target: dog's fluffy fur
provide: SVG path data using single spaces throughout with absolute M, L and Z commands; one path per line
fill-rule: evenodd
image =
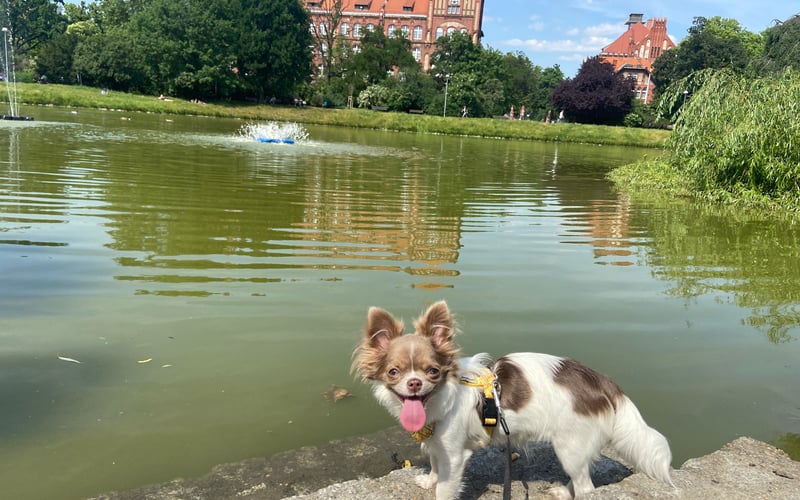
M 552 492 L 561 497 L 579 496 L 594 490 L 589 468 L 604 445 L 610 444 L 630 463 L 653 478 L 672 485 L 670 474 L 671 453 L 666 438 L 647 425 L 633 403 L 612 380 L 573 360 L 538 353 L 514 353 L 491 362 L 486 354 L 458 360 L 459 349 L 454 340 L 456 327 L 446 303 L 437 301 L 415 323 L 415 333 L 403 335 L 403 324 L 383 309 L 371 307 L 361 343 L 354 352 L 353 370 L 365 380 L 371 382 L 377 400 L 410 431 L 417 431 L 425 425 L 435 424 L 433 434 L 422 443 L 423 450 L 430 456 L 431 474 L 417 479 L 422 488 L 436 487 L 437 500 L 456 498 L 460 494 L 464 468 L 473 451 L 491 443 L 504 446 L 506 434 L 494 431 L 492 439 L 482 425 L 483 389 L 461 384 L 459 378 L 474 379 L 488 369 L 495 374 L 500 385 L 500 401 L 514 444 L 521 445 L 531 440 L 551 442 L 564 469 L 572 481 Z

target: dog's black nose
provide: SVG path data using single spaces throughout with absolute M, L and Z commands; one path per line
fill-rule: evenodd
M 422 388 L 422 382 L 419 378 L 414 378 L 407 381 L 407 388 L 410 392 L 415 393 L 419 392 Z

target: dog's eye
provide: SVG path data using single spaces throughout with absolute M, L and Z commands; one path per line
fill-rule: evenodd
M 388 371 L 388 375 L 391 377 L 395 377 L 398 376 L 399 372 L 400 371 L 396 368 L 393 368 Z
M 439 375 L 440 371 L 438 368 L 434 367 L 430 367 L 427 371 L 428 375 L 432 376 L 436 376 Z

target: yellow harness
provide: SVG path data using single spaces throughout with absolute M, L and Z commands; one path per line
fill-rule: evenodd
M 483 389 L 483 426 L 491 438 L 494 429 L 497 425 L 498 421 L 498 416 L 497 405 L 495 399 L 495 387 L 496 375 L 487 368 L 485 368 L 482 373 L 473 380 L 462 378 L 459 380 L 460 384 L 472 387 L 478 387 Z M 435 427 L 435 423 L 429 423 L 420 430 L 410 434 L 412 438 L 421 443 L 433 434 Z

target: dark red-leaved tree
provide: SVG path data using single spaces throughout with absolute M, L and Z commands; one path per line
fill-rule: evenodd
M 597 56 L 584 61 L 574 79 L 565 80 L 554 90 L 551 101 L 557 110 L 563 110 L 567 120 L 580 123 L 601 124 L 616 124 L 621 123 L 623 119 L 632 110 L 633 88 L 633 82 L 614 70 L 613 64 L 601 61 Z

